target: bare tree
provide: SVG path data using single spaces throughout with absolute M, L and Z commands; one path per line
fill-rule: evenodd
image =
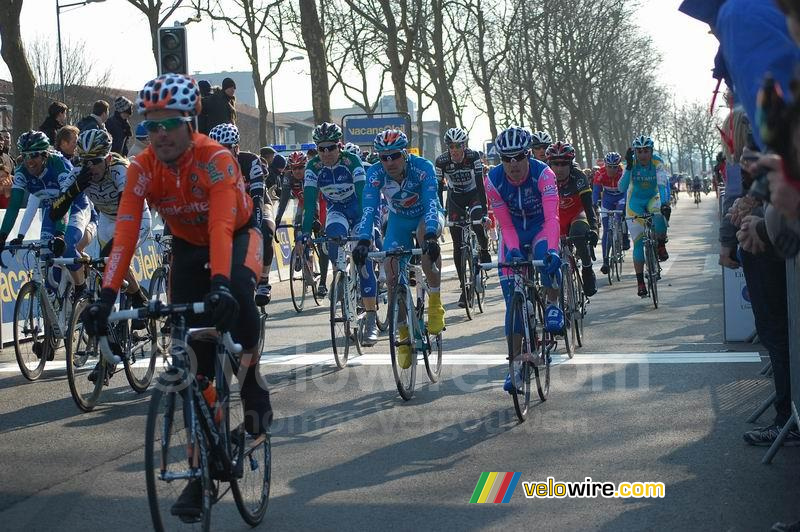
M 62 45 L 65 89 L 65 104 L 69 107 L 71 117 L 75 119 L 89 113 L 93 102 L 102 94 L 109 98 L 113 97 L 109 90 L 111 75 L 111 69 L 100 70 L 87 50 L 85 41 L 67 42 Z M 34 124 L 39 124 L 44 120 L 50 101 L 61 99 L 58 59 L 58 52 L 52 40 L 40 36 L 27 44 L 28 55 L 37 86 L 35 97 Z
M 22 8 L 23 0 L 4 0 L 0 5 L 0 39 L 3 43 L 0 47 L 0 53 L 11 74 L 14 94 L 13 137 L 15 138 L 23 132 L 32 128 L 34 99 L 34 88 L 35 80 L 27 59 L 20 33 L 20 13 Z
M 144 14 L 147 19 L 151 35 L 151 47 L 157 70 L 159 61 L 158 54 L 159 47 L 158 36 L 158 30 L 176 10 L 180 7 L 182 0 L 168 0 L 165 2 L 162 0 L 126 0 Z
M 209 16 L 212 20 L 223 23 L 230 33 L 238 37 L 247 56 L 252 70 L 252 78 L 255 89 L 259 114 L 259 142 L 263 145 L 267 143 L 267 135 L 268 109 L 265 90 L 267 82 L 277 73 L 288 51 L 287 45 L 283 38 L 284 23 L 282 13 L 278 7 L 284 0 L 230 0 L 224 4 L 219 0 L 193 0 L 193 6 Z M 277 59 L 268 67 L 266 75 L 262 75 L 262 68 L 260 56 L 260 47 L 262 40 L 268 33 L 281 45 L 281 51 Z M 275 143 L 278 139 L 272 139 Z

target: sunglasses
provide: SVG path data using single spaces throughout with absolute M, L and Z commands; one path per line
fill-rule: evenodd
M 553 161 L 548 164 L 552 167 L 560 167 L 569 166 L 572 164 L 568 161 Z
M 89 159 L 85 159 L 83 162 L 92 166 L 99 165 L 105 161 L 105 159 L 103 158 L 93 158 Z
M 380 155 L 380 160 L 386 162 L 397 160 L 403 156 L 403 152 L 395 152 L 395 153 Z
M 636 148 L 635 151 L 637 153 L 649 152 L 652 149 L 650 148 Z
M 528 152 L 526 151 L 515 155 L 509 156 L 504 156 L 506 155 L 501 156 L 502 161 L 506 163 L 515 162 L 519 162 L 528 158 Z
M 27 153 L 23 154 L 23 158 L 26 160 L 30 160 L 46 156 L 48 152 L 36 152 L 32 153 Z
M 447 146 L 451 149 L 462 149 L 466 146 L 462 143 L 452 143 Z
M 175 117 L 159 120 L 145 120 L 141 122 L 142 126 L 150 133 L 153 133 L 161 131 L 172 131 L 180 127 L 193 121 L 192 117 Z
M 619 169 L 621 165 L 620 164 L 610 165 L 612 164 L 607 164 L 604 166 L 608 169 Z
M 319 153 L 320 152 L 331 152 L 340 148 L 338 144 L 332 144 L 334 145 L 322 146 L 318 146 Z

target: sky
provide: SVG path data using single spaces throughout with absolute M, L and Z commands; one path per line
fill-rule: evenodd
M 61 13 L 62 41 L 85 40 L 90 58 L 99 70 L 112 69 L 112 86 L 136 90 L 155 75 L 155 62 L 151 51 L 149 31 L 145 16 L 124 0 L 107 0 L 102 3 L 93 3 L 80 7 L 63 9 Z M 664 57 L 657 74 L 679 101 L 695 101 L 710 102 L 715 83 L 710 74 L 717 46 L 715 38 L 708 34 L 708 27 L 678 12 L 679 0 L 642 0 L 642 7 L 632 13 L 645 34 L 650 35 Z M 213 28 L 208 20 L 187 25 L 189 40 L 189 62 L 192 72 L 209 72 L 249 70 L 249 64 L 237 38 L 227 33 L 223 25 L 218 24 Z M 278 113 L 311 109 L 311 97 L 308 60 L 285 63 L 274 80 L 275 106 Z M 56 40 L 56 0 L 24 0 L 21 19 L 22 36 Z M 478 119 L 471 133 L 472 140 L 488 138 L 488 120 Z M 333 93 L 332 107 L 348 107 L 350 103 L 340 94 Z M 180 8 L 167 25 L 172 25 L 173 20 L 185 20 L 193 13 Z M 0 61 L 0 78 L 10 80 L 10 75 L 5 64 Z M 435 109 L 425 116 L 426 120 L 437 119 Z M 279 44 L 273 43 L 273 53 L 279 52 Z M 637 60 L 648 61 L 644 56 Z M 61 0 L 62 5 L 71 1 Z

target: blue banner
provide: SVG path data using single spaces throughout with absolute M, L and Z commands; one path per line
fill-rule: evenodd
M 383 116 L 372 118 L 346 118 L 344 124 L 344 141 L 362 145 L 371 145 L 377 134 L 387 129 L 399 129 L 403 131 L 408 135 L 408 130 L 409 126 L 407 117 L 399 116 Z

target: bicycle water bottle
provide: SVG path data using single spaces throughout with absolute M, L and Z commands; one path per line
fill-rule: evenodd
M 215 423 L 219 425 L 222 419 L 222 411 L 217 404 L 217 394 L 215 386 L 212 385 L 208 378 L 202 375 L 198 374 L 196 378 L 202 394 L 213 414 Z

